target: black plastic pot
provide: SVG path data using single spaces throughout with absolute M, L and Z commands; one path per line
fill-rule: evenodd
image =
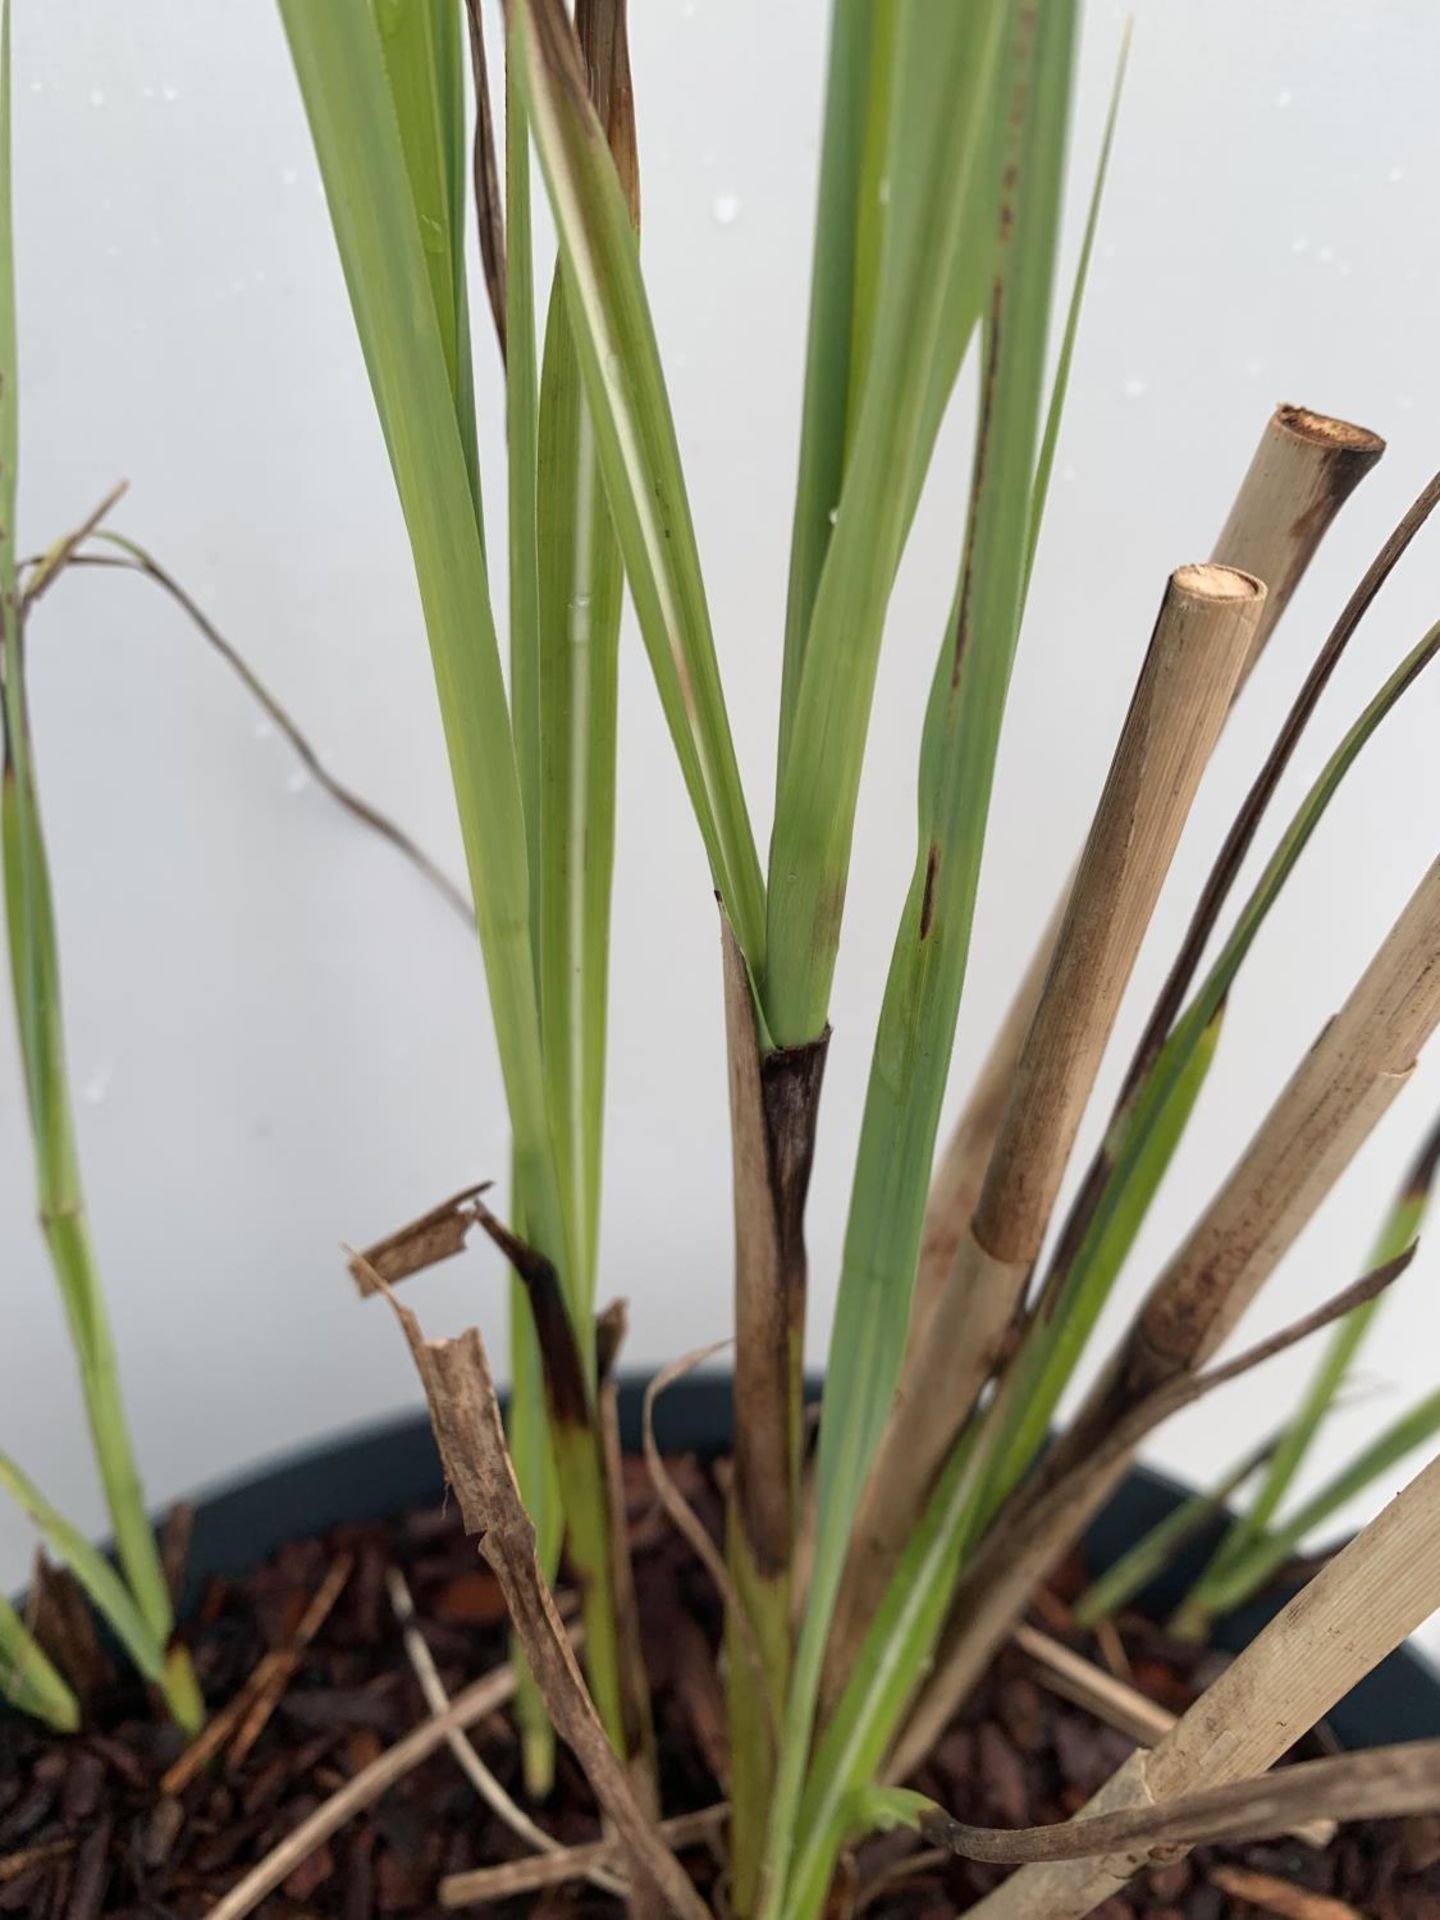
M 409 1506 L 440 1500 L 443 1487 L 428 1420 L 416 1413 L 341 1435 L 199 1498 L 191 1549 L 189 1603 L 207 1575 L 239 1575 L 286 1542 L 339 1524 L 378 1520 Z M 1423 1657 L 1407 1646 L 1384 1661 L 1328 1717 L 1338 1736 L 1351 1748 L 1440 1736 L 1440 1678 Z M 656 1435 L 662 1450 L 714 1456 L 729 1446 L 731 1385 L 725 1375 L 698 1375 L 676 1385 L 656 1405 Z M 1090 1529 L 1086 1542 L 1094 1565 L 1107 1565 L 1182 1501 L 1184 1489 L 1144 1468 L 1134 1470 Z M 1178 1602 L 1218 1538 L 1219 1522 L 1209 1536 L 1198 1536 L 1146 1596 L 1160 1612 Z M 1216 1638 L 1223 1647 L 1238 1651 L 1278 1609 L 1289 1593 L 1282 1589 L 1222 1622 Z M 631 1381 L 621 1386 L 621 1434 L 627 1449 L 639 1449 L 643 1381 Z

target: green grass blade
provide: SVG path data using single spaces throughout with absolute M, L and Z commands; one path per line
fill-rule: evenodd
M 1091 190 L 1084 231 L 1054 375 L 1032 493 L 1027 578 L 1033 567 L 1051 480 L 1095 239 L 1097 233 L 1128 65 L 1133 32 L 1133 15 L 1124 28 Z
M 476 510 L 480 516 L 480 485 L 465 267 L 465 166 L 463 54 L 459 12 L 454 0 L 371 0 L 391 91 L 450 386 Z
M 1351 1370 L 1385 1294 L 1359 1306 L 1336 1327 L 1290 1423 L 1283 1432 L 1252 1502 L 1233 1524 L 1186 1604 L 1207 1614 L 1214 1612 L 1212 1597 L 1229 1572 L 1268 1531 Z M 1440 1130 L 1437 1126 L 1426 1141 L 1409 1172 L 1372 1248 L 1369 1263 L 1371 1270 L 1389 1265 L 1416 1247 L 1431 1202 L 1436 1171 L 1440 1161 Z
M 735 757 L 682 470 L 626 198 L 588 94 L 571 29 L 559 0 L 515 0 L 512 16 L 527 104 L 557 226 L 571 320 L 600 464 L 639 622 L 718 891 L 752 968 L 759 972 L 764 956 L 764 895 L 759 863 Z
M 927 400 L 956 263 L 967 241 L 990 245 L 989 220 L 979 222 L 972 189 L 987 149 L 988 101 L 1004 36 L 1008 7 L 996 0 L 963 9 L 938 9 L 908 0 L 902 9 L 895 59 L 895 97 L 884 251 L 860 416 L 854 430 L 838 512 L 817 587 L 777 797 L 770 861 L 768 951 L 760 998 L 776 1044 L 803 1044 L 823 1031 L 838 941 L 858 788 L 884 619 L 908 520 Z
M 623 579 L 619 550 L 605 500 L 562 279 L 556 278 L 547 326 L 541 406 L 541 531 L 540 637 L 544 714 L 541 744 L 541 924 L 539 944 L 547 1077 L 561 1176 L 571 1194 L 579 1230 L 584 1294 L 593 1311 L 599 1220 L 611 881 L 613 873 L 619 633 Z
M 523 809 L 488 584 L 430 282 L 378 34 L 366 9 L 281 0 L 281 10 L 308 113 L 358 330 L 408 529 L 430 645 L 486 970 L 526 1212 L 527 1235 L 573 1283 L 548 1127 L 530 929 L 530 895 Z
M 0 809 L 5 905 L 13 993 L 35 1157 L 38 1210 L 74 1343 L 95 1452 L 121 1560 L 152 1639 L 163 1645 L 172 1626 L 170 1602 L 142 1494 L 123 1406 L 111 1333 L 85 1220 L 65 1064 L 58 953 L 49 874 L 36 790 L 25 681 L 23 614 L 17 590 L 15 530 L 18 459 L 18 371 L 11 199 L 9 6 L 0 25 L 0 621 L 3 625 L 0 677 L 3 682 L 4 765 Z
M 1046 10 L 1034 34 L 1017 24 L 1013 44 L 1015 97 L 1027 104 L 1016 120 L 996 249 L 996 302 L 987 334 L 985 375 L 987 397 L 977 444 L 969 523 L 955 606 L 939 656 L 922 740 L 917 858 L 882 1007 L 865 1107 L 827 1376 L 827 1400 L 835 1412 L 821 1423 L 815 1556 L 783 1740 L 771 1879 L 804 1914 L 818 1889 L 805 1878 L 827 1868 L 839 1839 L 839 1799 L 806 1819 L 800 1895 L 786 1879 L 789 1803 L 807 1754 L 820 1666 L 859 1491 L 892 1396 L 903 1348 L 935 1134 L 964 978 L 991 780 L 1018 629 L 1028 530 L 1027 506 L 1039 432 L 1046 337 L 1074 46 L 1075 8 L 1061 4 Z M 836 1786 L 841 1798 L 862 1782 L 849 1776 Z
M 513 82 L 513 62 L 505 60 L 505 359 L 509 572 L 509 648 L 512 727 L 526 832 L 531 944 L 538 998 L 540 994 L 540 676 L 537 505 L 538 410 L 528 122 Z M 539 1344 L 526 1291 L 519 1279 L 511 1278 L 509 1306 L 511 1381 L 507 1436 L 522 1496 L 535 1525 L 540 1563 L 552 1579 L 558 1567 L 563 1537 L 563 1510 L 547 1415 Z M 526 1785 L 536 1798 L 545 1798 L 553 1785 L 554 1731 L 517 1637 L 511 1640 L 518 1677 L 516 1708 Z M 518 1232 L 528 1233 L 525 1197 L 518 1177 L 513 1183 L 513 1212 Z M 572 1245 L 578 1245 L 574 1214 L 569 1215 Z
M 78 1730 L 81 1712 L 75 1695 L 6 1599 L 0 1595 L 0 1693 L 17 1709 L 45 1722 L 61 1734 Z
M 158 1684 L 164 1681 L 165 1656 L 164 1641 L 154 1633 L 124 1581 L 101 1552 L 95 1548 L 46 1500 L 37 1487 L 9 1457 L 0 1453 L 0 1486 L 19 1504 L 38 1529 L 54 1556 L 67 1566 L 139 1670 L 148 1679 Z
M 780 709 L 778 767 L 783 770 L 814 600 L 842 490 L 857 368 L 856 347 L 861 208 L 866 186 L 866 159 L 872 99 L 880 85 L 889 86 L 888 62 L 880 54 L 892 45 L 898 10 L 895 0 L 835 0 L 832 12 L 797 483 L 792 528 Z
M 1440 1393 L 1439 1389 L 1419 1401 L 1375 1439 L 1289 1518 L 1267 1534 L 1253 1540 L 1220 1577 L 1206 1585 L 1205 1619 L 1237 1609 L 1283 1567 L 1301 1545 L 1344 1506 L 1411 1453 L 1432 1441 L 1440 1430 Z M 1177 1619 L 1177 1631 L 1186 1632 L 1185 1609 Z
M 378 36 L 368 10 L 281 0 L 281 9 L 311 126 L 357 324 L 408 530 L 430 644 L 472 888 L 511 1123 L 516 1187 L 523 1199 L 525 1239 L 558 1273 L 587 1391 L 593 1396 L 594 1329 L 580 1297 L 573 1225 L 565 1214 L 549 1121 L 531 926 L 527 832 L 485 566 L 424 255 Z M 593 1399 L 587 1421 L 553 1437 L 587 1622 L 587 1662 L 608 1729 L 617 1740 L 615 1616 Z
M 1024 1473 L 1049 1430 L 1056 1408 L 1183 1138 L 1214 1059 L 1223 1026 L 1223 1001 L 1203 1030 L 1172 1035 L 1155 1066 L 1155 1083 L 1166 1090 L 1152 1112 L 1142 1107 L 1132 1142 L 1131 1129 L 1137 1118 L 1128 1108 L 1112 1129 L 1116 1163 L 1126 1169 L 1104 1232 L 1077 1264 L 1074 1290 L 1054 1293 L 1039 1308 L 1005 1387 L 1004 1430 L 998 1439 L 985 1504 L 990 1512 Z
M 1212 1523 L 1244 1482 L 1253 1477 L 1275 1450 L 1273 1438 L 1226 1473 L 1213 1487 L 1188 1496 L 1095 1579 L 1073 1609 L 1076 1624 L 1088 1629 L 1117 1614 L 1156 1580 L 1183 1546 Z

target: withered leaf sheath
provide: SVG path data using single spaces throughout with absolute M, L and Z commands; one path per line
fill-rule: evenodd
M 638 1803 L 626 1768 L 612 1746 L 592 1701 L 537 1558 L 534 1527 L 522 1503 L 506 1447 L 501 1416 L 481 1336 L 472 1328 L 455 1340 L 426 1342 L 416 1316 L 391 1296 L 424 1387 L 446 1477 L 457 1498 L 467 1531 L 473 1533 L 502 1586 L 510 1614 L 558 1733 L 571 1748 L 628 1850 L 632 1872 L 651 1884 L 684 1920 L 707 1920 L 706 1909 L 689 1878 Z
M 734 1477 L 726 1548 L 733 1584 L 747 1617 L 745 1627 L 731 1617 L 727 1629 L 733 1782 L 738 1833 L 763 1833 L 774 1758 L 774 1728 L 783 1710 L 790 1675 L 793 1561 L 798 1527 L 803 1409 L 803 1369 L 807 1267 L 804 1220 L 829 1032 L 809 1044 L 763 1051 L 746 961 L 722 910 L 722 950 L 732 1138 L 735 1251 Z M 742 1860 L 737 1871 L 739 1908 L 749 1911 L 753 1862 Z M 749 1655 L 759 1645 L 761 1675 Z

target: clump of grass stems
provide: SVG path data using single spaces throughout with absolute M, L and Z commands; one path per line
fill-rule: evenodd
M 962 10 L 836 0 L 832 20 L 769 861 L 762 870 L 735 759 L 685 480 L 637 253 L 638 147 L 621 1 L 511 0 L 505 12 L 504 188 L 494 158 L 478 11 L 467 9 L 479 99 L 475 163 L 481 258 L 504 295 L 511 573 L 508 707 L 477 512 L 472 430 L 454 315 L 464 306 L 457 10 L 318 10 L 280 0 L 417 564 L 517 1140 L 512 1224 L 494 1230 L 524 1283 L 510 1442 L 551 1568 L 559 1514 L 585 1602 L 587 1679 L 612 1740 L 636 1773 L 635 1700 L 625 1705 L 598 1439 L 601 1378 L 594 1352 L 605 960 L 613 818 L 613 664 L 622 565 L 720 904 L 736 1204 L 735 1458 L 726 1575 L 732 1749 L 731 1896 L 740 1915 L 819 1915 L 842 1847 L 897 1811 L 878 1791 L 919 1726 L 935 1727 L 1157 1420 L 1339 1313 L 1345 1343 L 1404 1264 L 1387 1236 L 1360 1287 L 1226 1368 L 1210 1358 L 1392 1098 L 1439 1015 L 1440 916 L 1432 873 L 1143 1307 L 1087 1407 L 1037 1469 L 1047 1429 L 1200 1095 L 1242 963 L 1351 764 L 1440 644 L 1427 633 L 1340 739 L 1208 968 L 1199 965 L 1284 768 L 1359 620 L 1436 501 L 1428 487 L 1367 572 L 1315 664 L 1225 843 L 1069 1219 L 1051 1216 L 1149 918 L 1221 725 L 1329 527 L 1384 448 L 1368 430 L 1289 406 L 1269 421 L 1209 562 L 1173 574 L 1081 862 L 931 1185 L 929 1175 L 966 968 L 996 748 L 1050 471 L 1119 96 L 1118 80 L 1053 381 L 1048 347 L 1078 7 L 989 0 Z M 966 357 L 976 358 L 981 396 L 969 501 L 918 754 L 919 843 L 875 1032 L 802 1553 L 807 1473 L 799 1411 L 806 1276 L 804 1223 L 858 790 L 889 599 L 942 417 Z M 530 184 L 532 149 L 555 218 L 558 252 L 535 409 Z M 1305 1443 L 1287 1434 L 1269 1451 L 1267 1490 L 1292 1473 Z M 426 1365 L 432 1410 L 453 1445 L 454 1395 Z M 559 1490 L 543 1474 L 542 1383 Z M 1326 1396 L 1317 1388 L 1297 1419 L 1312 1434 Z M 1410 1509 L 1436 1525 L 1428 1491 Z
M 617 1492 L 613 1370 L 622 1318 L 597 1306 L 621 587 L 627 583 L 717 899 L 735 1193 L 735 1445 L 723 1573 L 732 1764 L 729 1899 L 740 1920 L 811 1920 L 825 1912 L 841 1852 L 869 1831 L 902 1825 L 987 1849 L 902 1785 L 1036 1590 L 1160 1420 L 1330 1323 L 1334 1342 L 1292 1424 L 1244 1466 L 1262 1481 L 1186 1608 L 1191 1631 L 1272 1571 L 1340 1499 L 1434 1433 L 1435 1409 L 1416 1408 L 1287 1520 L 1276 1516 L 1382 1293 L 1412 1260 L 1435 1155 L 1413 1175 L 1361 1281 L 1231 1362 L 1215 1354 L 1394 1098 L 1440 1016 L 1440 869 L 1432 869 L 1130 1320 L 1089 1398 L 1047 1451 L 1046 1436 L 1201 1095 L 1245 959 L 1355 759 L 1440 647 L 1440 627 L 1424 635 L 1340 736 L 1239 910 L 1220 923 L 1283 773 L 1364 613 L 1440 498 L 1434 481 L 1399 521 L 1328 636 L 1233 822 L 1068 1214 L 1055 1209 L 1154 907 L 1225 719 L 1344 502 L 1384 451 L 1369 431 L 1291 406 L 1271 417 L 1209 559 L 1156 583 L 1159 612 L 1079 862 L 947 1148 L 935 1150 L 967 966 L 996 754 L 1059 429 L 1120 95 L 1123 49 L 1075 279 L 1050 350 L 1079 0 L 977 0 L 968 8 L 833 0 L 770 842 L 762 861 L 733 743 L 698 543 L 639 256 L 640 144 L 623 1 L 508 0 L 497 62 L 476 0 L 330 7 L 279 0 L 412 552 L 442 715 L 514 1141 L 507 1218 L 470 1189 L 354 1260 L 366 1288 L 392 1297 L 417 1360 L 449 1475 L 512 1604 L 527 1784 L 549 1784 L 553 1726 L 576 1752 L 612 1824 L 633 1909 L 704 1911 L 667 1840 Z M 1251 1826 L 1268 1792 L 1255 1777 L 1430 1608 L 1440 1547 L 1440 1495 L 1430 1466 L 1160 1741 L 1113 1780 L 1096 1813 L 1161 1808 L 1007 1855 L 1033 1861 L 985 1903 L 992 1914 L 1077 1915 L 1128 1877 L 1146 1844 Z M 861 775 L 891 593 L 943 418 L 967 360 L 980 392 L 968 499 L 955 503 L 955 580 L 917 750 L 917 847 L 876 1022 L 814 1463 L 804 1438 L 805 1219 Z M 87 1381 L 113 1381 L 64 1104 L 54 943 L 23 709 L 23 612 L 5 511 L 6 900 L 45 1214 Z M 504 1437 L 479 1335 L 429 1344 L 391 1289 L 481 1226 L 513 1268 L 512 1409 Z M 505 380 L 507 600 L 503 629 L 492 598 L 467 294 L 469 200 Z M 132 1602 L 152 1649 L 169 1635 L 144 1557 L 154 1546 L 135 1491 L 116 1513 L 119 1599 L 78 1551 L 70 1563 L 112 1622 Z M 1327 1807 L 1412 1805 L 1417 1767 L 1383 1761 L 1322 1781 Z M 0 1613 L 15 1693 L 64 1719 L 48 1672 Z M 543 328 L 537 325 L 533 159 L 558 238 Z M 550 1598 L 563 1547 L 583 1612 L 583 1675 Z M 94 1423 L 106 1487 L 129 1456 L 115 1415 Z M 6 377 L 5 507 L 14 505 L 14 383 Z M 3 1475 L 58 1540 L 64 1527 L 8 1463 Z M 1196 1512 L 1138 1555 L 1151 1567 Z

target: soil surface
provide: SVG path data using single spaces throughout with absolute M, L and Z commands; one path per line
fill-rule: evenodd
M 87 1686 L 87 1732 L 63 1739 L 16 1717 L 0 1720 L 0 1912 L 47 1920 L 194 1920 L 328 1797 L 428 1715 L 391 1603 L 389 1569 L 401 1568 L 442 1681 L 452 1695 L 507 1655 L 502 1601 L 452 1509 L 410 1512 L 389 1525 L 342 1529 L 288 1547 L 241 1581 L 213 1581 L 185 1632 L 208 1700 L 229 1734 L 207 1766 L 177 1776 L 183 1743 L 151 1710 L 142 1690 L 87 1639 L 61 1582 L 46 1606 L 50 1643 Z M 1207 1848 L 1159 1869 L 1096 1912 L 1105 1920 L 1211 1920 L 1276 1914 L 1282 1920 L 1440 1920 L 1440 1818 L 1350 1827 L 1324 1852 L 1290 1840 L 1229 1850 Z M 443 1875 L 522 1856 L 529 1850 L 482 1802 L 444 1747 L 308 1857 L 256 1911 L 268 1920 L 440 1915 L 437 1888 Z M 1011 1826 L 1060 1820 L 1074 1812 L 1128 1754 L 1130 1741 L 1050 1694 L 1029 1660 L 1011 1648 L 952 1727 L 917 1783 L 966 1821 Z M 638 1465 L 629 1486 L 639 1603 L 655 1692 L 667 1815 L 708 1807 L 723 1797 L 726 1717 L 715 1664 L 721 1614 L 705 1574 L 662 1516 Z M 964 1912 L 1004 1871 L 919 1854 L 914 1838 L 896 1836 L 860 1850 L 841 1912 L 931 1920 Z M 1195 1656 L 1135 1622 L 1108 1652 L 1155 1701 L 1182 1711 L 1204 1680 Z M 534 1812 L 540 1824 L 567 1845 L 597 1838 L 594 1800 L 562 1749 L 553 1797 Z M 483 1911 L 542 1920 L 619 1914 L 616 1901 L 580 1882 Z M 507 1788 L 522 1794 L 514 1728 L 502 1714 L 471 1730 L 476 1749 Z M 718 1538 L 722 1507 L 718 1471 L 681 1460 L 673 1470 Z M 699 1885 L 723 1913 L 723 1863 L 703 1846 L 684 1853 Z M 1040 1624 L 1064 1631 L 1064 1600 L 1084 1574 L 1062 1568 Z M 248 1687 L 240 1714 L 225 1706 Z

